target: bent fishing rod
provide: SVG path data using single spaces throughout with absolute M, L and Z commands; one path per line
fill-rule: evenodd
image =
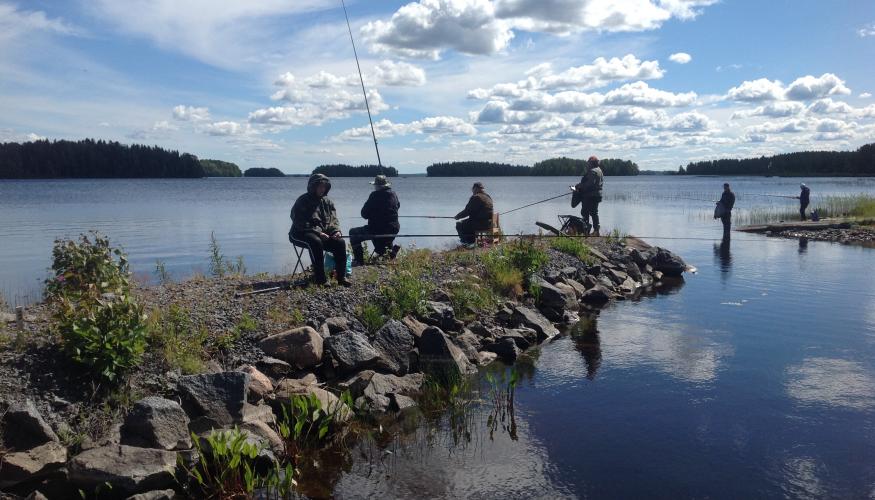
M 351 42 L 356 62 L 357 69 L 360 77 L 361 86 L 368 116 L 373 139 L 378 161 L 379 170 L 382 174 L 383 170 L 379 149 L 371 114 L 360 65 L 349 20 L 347 11 L 344 0 L 341 0 Z

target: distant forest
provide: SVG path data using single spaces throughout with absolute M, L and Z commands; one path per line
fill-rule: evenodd
M 696 175 L 750 175 L 761 176 L 765 175 L 788 176 L 875 176 L 875 143 L 865 145 L 854 151 L 839 152 L 833 151 L 821 151 L 799 152 L 745 159 L 726 159 L 689 163 L 686 168 L 680 167 L 677 174 Z
M 45 140 L 23 143 L 0 143 L 0 178 L 11 179 L 77 178 L 200 178 L 205 176 L 204 170 L 195 155 L 166 150 L 156 146 L 126 145 L 110 141 L 87 139 L 79 141 L 49 141 Z
M 354 166 L 343 164 L 332 164 L 328 165 L 321 165 L 315 168 L 312 173 L 315 174 L 319 173 L 331 177 L 373 177 L 377 175 L 385 175 L 388 177 L 397 177 L 398 173 L 397 169 L 393 167 L 380 166 L 376 165 L 370 165 Z
M 198 161 L 204 170 L 205 176 L 210 177 L 241 177 L 242 173 L 239 167 L 233 163 L 219 160 L 203 159 Z
M 244 173 L 244 177 L 284 177 L 286 176 L 283 172 L 276 168 L 263 168 L 256 167 L 247 169 Z
M 531 167 L 498 163 L 469 161 L 441 163 L 436 163 L 427 167 L 427 174 L 431 177 L 460 176 L 575 176 L 584 174 L 585 160 L 560 157 L 546 160 L 537 163 Z M 605 175 L 616 176 L 627 176 L 638 175 L 639 171 L 637 164 L 628 160 L 610 159 L 600 160 L 600 165 Z

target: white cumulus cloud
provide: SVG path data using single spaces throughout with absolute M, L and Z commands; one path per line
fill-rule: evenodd
M 679 64 L 686 64 L 692 61 L 692 57 L 689 53 L 680 52 L 669 55 L 669 60 Z
M 182 105 L 178 105 L 173 108 L 173 116 L 175 120 L 197 122 L 208 121 L 210 118 L 209 108 L 205 107 L 198 107 Z
M 772 81 L 765 78 L 761 78 L 753 81 L 745 81 L 738 86 L 730 89 L 727 95 L 729 99 L 737 101 L 748 102 L 752 102 L 772 100 L 777 100 L 783 98 L 784 89 L 782 84 L 779 80 Z
M 646 83 L 640 81 L 623 85 L 619 88 L 609 91 L 605 96 L 605 103 L 613 105 L 632 105 L 650 107 L 669 107 L 686 106 L 695 102 L 697 95 L 695 92 L 689 92 L 677 94 L 652 88 Z
M 845 85 L 843 80 L 831 73 L 826 73 L 818 77 L 809 75 L 799 78 L 791 83 L 786 90 L 786 98 L 793 100 L 810 100 L 838 94 L 850 94 L 851 92 Z

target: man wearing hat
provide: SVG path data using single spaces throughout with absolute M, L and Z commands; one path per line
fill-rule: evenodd
M 806 220 L 806 214 L 805 212 L 809 204 L 810 200 L 810 189 L 803 183 L 801 183 L 800 186 L 801 191 L 799 196 L 796 198 L 800 200 L 800 212 L 801 220 L 804 221 Z
M 295 202 L 290 213 L 292 224 L 289 233 L 289 241 L 296 246 L 308 249 L 313 269 L 313 282 L 322 285 L 328 283 L 324 268 L 324 252 L 328 251 L 332 254 L 336 263 L 343 263 L 336 266 L 337 282 L 348 288 L 351 284 L 346 273 L 346 246 L 343 240 L 334 204 L 327 196 L 331 188 L 330 178 L 322 174 L 312 174 L 309 179 L 306 193 L 300 196 Z
M 602 201 L 603 173 L 599 166 L 599 161 L 595 156 L 591 156 L 588 160 L 585 168 L 585 172 L 580 183 L 571 188 L 573 192 L 571 203 L 573 209 L 578 203 L 581 204 L 581 214 L 584 224 L 587 228 L 592 227 L 592 236 L 599 236 L 600 224 L 598 210 L 598 205 Z M 592 222 L 590 226 L 590 218 Z
M 374 190 L 371 194 L 361 210 L 361 216 L 368 221 L 366 226 L 352 228 L 349 233 L 353 254 L 353 265 L 364 265 L 364 250 L 361 243 L 369 240 L 373 241 L 375 252 L 380 256 L 384 255 L 387 249 L 391 246 L 390 258 L 394 258 L 400 249 L 399 245 L 392 245 L 394 237 L 381 237 L 375 238 L 374 235 L 396 235 L 400 229 L 398 214 L 400 203 L 389 182 L 385 175 L 377 175 L 372 183 Z
M 491 198 L 485 191 L 483 183 L 478 181 L 473 184 L 472 189 L 472 195 L 463 210 L 457 214 L 454 218 L 459 221 L 456 225 L 456 229 L 462 244 L 470 248 L 475 245 L 476 232 L 481 231 L 491 231 L 492 227 L 493 211 L 493 202 Z

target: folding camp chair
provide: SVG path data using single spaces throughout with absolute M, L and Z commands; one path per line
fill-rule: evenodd
M 488 247 L 499 243 L 501 235 L 500 222 L 498 213 L 494 213 L 492 219 L 492 227 L 487 230 L 475 232 L 475 243 L 480 247 Z
M 293 269 L 292 275 L 297 274 L 299 267 L 302 273 L 306 271 L 308 268 L 303 261 L 303 255 L 306 250 L 309 254 L 311 264 L 312 262 L 312 254 L 308 245 L 304 242 L 290 237 L 290 241 L 293 245 L 293 251 L 296 257 L 295 265 Z

